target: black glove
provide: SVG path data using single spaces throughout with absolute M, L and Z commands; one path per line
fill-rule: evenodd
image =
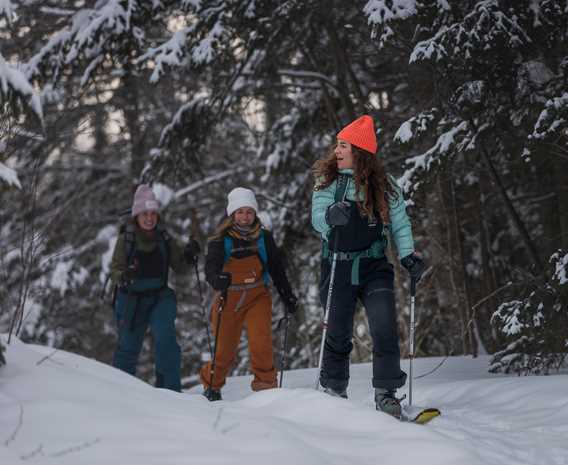
M 197 256 L 200 254 L 201 250 L 199 243 L 194 239 L 190 238 L 184 249 L 183 253 L 185 259 L 188 264 L 193 265 L 197 260 Z
M 345 225 L 349 222 L 351 209 L 349 201 L 342 201 L 334 203 L 327 208 L 325 218 L 326 222 L 331 226 L 341 226 Z
M 227 290 L 231 284 L 231 274 L 226 272 L 221 272 L 214 278 L 214 282 L 212 284 L 214 289 L 218 291 L 223 292 Z
M 294 314 L 297 312 L 298 308 L 298 300 L 296 296 L 292 294 L 290 294 L 282 297 L 288 314 Z
M 121 273 L 119 281 L 119 287 L 121 288 L 125 288 L 132 284 L 134 284 L 133 283 L 137 276 L 137 269 L 135 265 L 130 265 L 126 270 Z
M 415 279 L 417 283 L 424 272 L 425 268 L 425 264 L 423 260 L 419 256 L 415 254 L 411 254 L 401 259 L 401 264 L 409 273 L 412 279 Z

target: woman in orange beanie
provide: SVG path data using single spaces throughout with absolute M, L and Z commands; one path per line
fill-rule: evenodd
M 320 290 L 321 303 L 325 309 L 331 293 L 328 323 L 319 382 L 326 393 L 346 398 L 349 375 L 349 356 L 352 349 L 353 320 L 357 299 L 361 301 L 366 311 L 373 344 L 373 386 L 375 390 L 376 409 L 401 418 L 401 405 L 395 394 L 397 389 L 405 385 L 406 375 L 400 368 L 400 355 L 394 296 L 394 272 L 385 255 L 388 232 L 394 241 L 403 265 L 414 279 L 419 279 L 424 269 L 423 261 L 415 254 L 411 226 L 401 191 L 394 179 L 387 175 L 377 152 L 377 142 L 373 120 L 370 116 L 364 115 L 343 128 L 337 135 L 337 141 L 327 157 L 314 164 L 315 185 L 312 200 L 312 226 L 322 237 L 323 251 Z M 332 274 L 333 255 L 336 259 Z

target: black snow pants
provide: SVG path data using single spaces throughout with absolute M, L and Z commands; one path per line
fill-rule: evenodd
M 386 258 L 361 258 L 359 270 L 359 285 L 351 285 L 352 260 L 337 261 L 334 282 L 320 381 L 321 385 L 340 392 L 346 389 L 349 381 L 349 358 L 352 347 L 353 325 L 357 299 L 361 301 L 366 311 L 373 344 L 373 374 L 372 385 L 376 388 L 395 389 L 403 386 L 406 381 L 406 374 L 400 369 L 400 354 L 394 296 L 394 276 L 393 267 Z M 331 268 L 331 260 L 323 259 L 320 286 L 320 298 L 323 308 L 326 306 Z

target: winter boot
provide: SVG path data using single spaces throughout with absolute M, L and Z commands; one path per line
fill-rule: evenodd
M 398 419 L 402 418 L 401 417 L 402 411 L 400 403 L 400 400 L 396 398 L 396 390 L 389 390 L 381 388 L 375 388 L 375 394 L 376 410 L 381 411 L 390 415 Z
M 324 387 L 323 392 L 331 396 L 336 397 L 347 399 L 348 398 L 346 390 L 338 391 L 333 389 L 329 387 Z
M 210 388 L 206 388 L 205 390 L 204 388 L 203 394 L 210 402 L 222 400 L 221 391 Z

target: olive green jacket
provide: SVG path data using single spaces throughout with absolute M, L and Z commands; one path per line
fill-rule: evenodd
M 113 254 L 111 265 L 111 279 L 115 285 L 119 283 L 121 275 L 127 268 L 127 262 L 125 240 L 125 232 L 119 234 Z M 185 274 L 189 272 L 191 267 L 186 261 L 183 252 L 183 246 L 171 237 L 168 242 L 169 246 L 169 265 L 176 273 Z M 161 234 L 157 231 L 153 238 L 145 234 L 136 226 L 135 229 L 135 248 L 144 252 L 152 252 L 158 245 L 158 241 L 162 239 L 158 236 Z

